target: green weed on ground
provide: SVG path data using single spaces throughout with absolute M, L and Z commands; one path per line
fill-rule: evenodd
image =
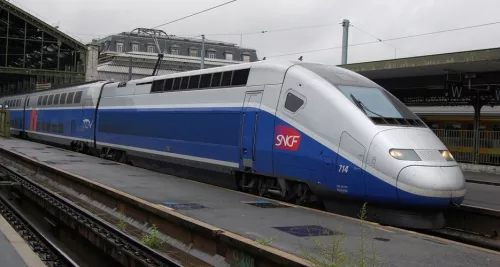
M 127 223 L 124 221 L 125 215 L 123 211 L 121 211 L 120 214 L 120 219 L 118 223 L 117 224 L 118 228 L 122 231 L 125 231 L 127 227 Z
M 156 227 L 157 226 L 153 224 L 152 228 L 151 233 L 147 234 L 143 234 L 143 236 L 141 240 L 144 244 L 151 248 L 156 248 L 160 247 L 163 243 L 163 241 L 156 235 L 158 235 L 158 231 Z
M 366 237 L 365 224 L 367 207 L 365 202 L 361 209 L 360 218 L 360 229 L 361 237 L 359 247 L 357 251 L 353 253 L 347 251 L 344 246 L 345 235 L 338 231 L 339 233 L 332 236 L 329 242 L 325 244 L 313 239 L 314 247 L 312 251 L 301 246 L 300 252 L 300 256 L 311 263 L 311 266 L 316 267 L 370 267 L 381 266 L 380 260 L 376 257 L 374 241 L 372 239 L 371 254 L 365 250 Z M 371 231 L 373 235 L 373 230 L 371 227 Z

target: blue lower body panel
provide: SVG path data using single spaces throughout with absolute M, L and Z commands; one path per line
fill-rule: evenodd
M 25 129 L 44 134 L 58 135 L 69 138 L 93 140 L 94 127 L 97 127 L 96 136 L 97 143 L 122 146 L 151 153 L 187 156 L 194 157 L 237 169 L 243 169 L 241 158 L 241 125 L 242 117 L 241 108 L 195 108 L 173 109 L 101 109 L 98 113 L 97 122 L 94 123 L 94 109 L 76 109 L 25 111 Z M 298 180 L 330 190 L 333 195 L 343 194 L 355 199 L 384 203 L 397 203 L 406 205 L 443 207 L 450 206 L 450 199 L 425 197 L 404 192 L 374 176 L 362 170 L 350 172 L 348 177 L 341 170 L 347 166 L 352 169 L 353 164 L 317 141 L 271 114 L 258 109 L 246 109 L 246 116 L 253 116 L 258 112 L 259 114 L 255 129 L 255 159 L 253 166 L 255 173 Z M 463 197 L 452 199 L 459 204 Z M 12 114 L 22 116 L 22 112 Z

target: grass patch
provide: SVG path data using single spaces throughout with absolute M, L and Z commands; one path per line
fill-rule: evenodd
M 367 211 L 366 204 L 365 202 L 361 208 L 360 217 L 360 233 L 361 235 L 359 247 L 356 252 L 349 252 L 345 249 L 344 242 L 346 235 L 341 233 L 341 231 L 336 231 L 340 234 L 334 235 L 327 243 L 322 243 L 317 240 L 313 240 L 314 246 L 312 251 L 301 246 L 300 252 L 300 256 L 311 263 L 311 266 L 316 267 L 370 267 L 381 266 L 375 251 L 375 246 L 373 240 L 371 246 L 371 253 L 366 250 L 366 228 L 365 223 Z M 373 229 L 371 229 L 371 233 L 373 234 Z
M 143 234 L 143 236 L 141 240 L 144 244 L 151 248 L 156 248 L 160 247 L 163 243 L 163 239 L 162 241 L 158 236 L 157 237 L 158 231 L 155 224 L 153 224 L 152 228 L 151 233 L 147 234 Z
M 120 219 L 118 223 L 117 224 L 118 228 L 122 231 L 126 231 L 127 227 L 128 224 L 124 221 L 125 215 L 123 211 L 120 211 Z

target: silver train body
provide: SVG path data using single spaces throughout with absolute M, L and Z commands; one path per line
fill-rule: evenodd
M 396 209 L 400 212 L 408 209 L 440 211 L 461 203 L 465 195 L 465 180 L 460 168 L 441 141 L 421 120 L 396 98 L 372 81 L 356 73 L 337 67 L 314 63 L 279 61 L 262 61 L 258 62 L 144 78 L 123 83 L 96 82 L 77 86 L 1 98 L 0 103 L 9 103 L 21 99 L 22 105 L 12 107 L 13 120 L 21 120 L 11 130 L 31 139 L 72 146 L 76 149 L 122 159 L 128 158 L 142 166 L 154 162 L 179 165 L 215 173 L 205 180 L 218 181 L 217 175 L 224 173 L 235 177 L 238 188 L 245 190 L 255 189 L 261 194 L 268 192 L 287 198 L 307 199 L 311 194 L 326 201 L 353 200 Z M 81 91 L 81 99 L 55 103 L 56 94 L 60 99 Z M 244 83 L 234 85 L 235 77 L 247 69 Z M 211 85 L 201 89 L 204 76 L 210 77 Z M 213 87 L 216 73 L 221 73 L 221 82 Z M 439 219 L 430 219 L 430 225 L 442 224 Z M 160 82 L 165 89 L 151 92 Z M 182 89 L 182 79 L 187 79 L 188 86 Z M 174 127 L 178 136 L 164 128 Z M 175 89 L 177 77 L 181 82 Z M 192 88 L 190 82 L 198 79 Z M 232 75 L 229 81 L 223 78 Z

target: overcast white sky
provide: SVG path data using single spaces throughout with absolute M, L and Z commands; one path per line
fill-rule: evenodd
M 317 0 L 238 0 L 219 8 L 160 28 L 168 34 L 192 36 L 204 33 L 207 38 L 240 43 L 240 36 L 211 36 L 216 33 L 236 33 L 280 29 L 327 24 L 335 24 L 323 27 L 249 35 L 243 35 L 243 46 L 256 49 L 259 58 L 311 50 L 340 46 L 342 39 L 342 28 L 338 23 L 344 18 L 348 18 L 353 25 L 379 38 L 384 39 L 480 24 L 499 21 L 500 0 Z M 73 33 L 82 41 L 86 43 L 93 38 L 103 37 L 110 33 L 128 31 L 139 27 L 150 28 L 228 1 L 229 0 L 10 0 L 16 4 L 35 13 L 38 17 L 53 25 L 58 24 L 65 31 Z M 401 50 L 396 50 L 396 57 L 403 57 L 496 47 L 500 47 L 500 24 L 489 26 L 388 42 Z M 348 63 L 388 59 L 395 58 L 395 49 L 383 43 L 349 47 Z M 283 58 L 295 59 L 302 55 L 304 59 L 333 64 L 341 64 L 341 49 L 332 50 L 288 56 Z M 350 28 L 349 44 L 376 41 L 373 37 L 359 31 L 355 28 Z

